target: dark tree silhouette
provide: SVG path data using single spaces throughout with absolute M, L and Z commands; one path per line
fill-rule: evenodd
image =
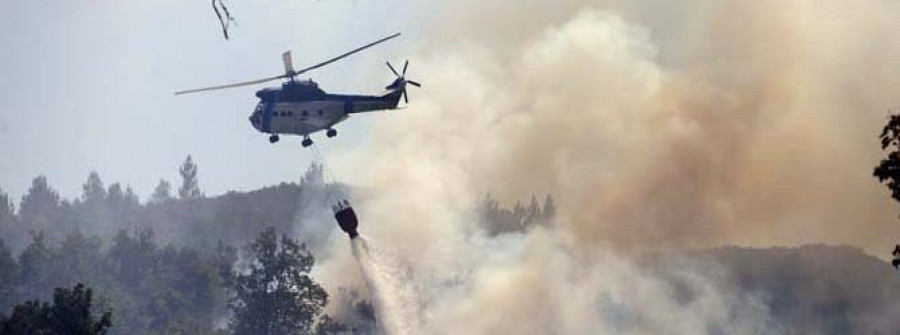
M 10 318 L 0 319 L 0 333 L 7 334 L 66 334 L 95 335 L 106 334 L 111 325 L 111 311 L 107 311 L 97 318 L 92 311 L 93 295 L 92 290 L 79 283 L 71 289 L 59 288 L 55 289 L 52 305 L 36 301 L 29 301 L 15 307 Z
M 85 203 L 101 203 L 105 201 L 106 197 L 106 190 L 102 181 L 99 175 L 96 171 L 91 171 L 87 180 L 82 186 L 83 193 L 82 200 Z
M 885 183 L 892 194 L 893 199 L 900 202 L 900 113 L 891 115 L 880 136 L 882 150 L 887 152 L 887 157 L 883 159 L 875 168 L 873 174 L 880 182 Z
M 234 296 L 230 304 L 234 311 L 231 327 L 235 334 L 255 334 L 264 335 L 309 333 L 328 300 L 328 293 L 308 275 L 314 263 L 314 258 L 305 247 L 284 235 L 279 239 L 273 227 L 265 230 L 251 243 L 246 251 L 246 258 L 249 262 L 247 270 L 235 275 L 233 283 Z
M 900 202 L 900 114 L 892 114 L 889 118 L 888 122 L 884 127 L 880 135 L 881 147 L 887 154 L 875 168 L 873 174 L 881 183 L 885 183 L 887 187 L 891 192 L 891 195 L 894 200 Z M 900 270 L 900 245 L 897 245 L 893 253 L 894 257 L 892 264 Z
M 517 201 L 512 210 L 505 208 L 495 199 L 490 194 L 486 194 L 479 202 L 476 212 L 481 218 L 487 233 L 492 236 L 505 233 L 522 232 L 537 226 L 543 226 L 548 227 L 552 225 L 556 212 L 556 206 L 552 196 L 548 194 L 545 199 L 542 207 L 537 200 L 537 197 L 533 195 L 527 207 L 521 201 Z
M 45 176 L 39 176 L 33 179 L 32 184 L 27 194 L 23 198 L 20 205 L 19 214 L 21 220 L 23 224 L 40 230 L 44 229 L 59 228 L 54 225 L 59 224 L 60 208 L 60 198 L 57 192 L 49 184 Z
M 191 156 L 189 154 L 180 168 L 179 172 L 182 178 L 182 184 L 179 190 L 179 197 L 184 200 L 199 199 L 202 195 L 199 186 L 197 166 L 193 161 Z
M 11 236 L 14 229 L 16 225 L 15 219 L 16 221 L 15 209 L 11 200 L 10 202 L 9 196 L 0 189 L 0 235 L 7 238 Z
M 547 194 L 544 203 L 542 211 L 542 220 L 547 223 L 550 224 L 555 217 L 556 213 L 556 207 L 555 202 L 553 198 L 550 194 Z
M 159 182 L 155 188 L 154 191 L 149 200 L 152 203 L 163 203 L 172 199 L 171 192 L 171 184 L 167 181 L 163 179 L 160 179 Z
M 8 310 L 15 302 L 15 298 L 19 295 L 18 288 L 19 283 L 18 278 L 20 271 L 18 264 L 7 247 L 3 239 L 0 239 L 0 311 Z

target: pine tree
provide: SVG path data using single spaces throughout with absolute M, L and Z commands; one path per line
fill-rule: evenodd
M 107 201 L 107 191 L 102 180 L 97 172 L 92 171 L 85 182 L 82 186 L 82 202 L 75 205 L 80 214 L 78 225 L 79 228 L 84 229 L 89 232 L 95 232 L 101 230 L 101 227 L 105 226 L 109 219 L 108 218 L 106 205 Z
M 20 205 L 20 218 L 22 223 L 31 230 L 54 230 L 59 222 L 60 210 L 60 198 L 57 192 L 49 184 L 45 176 L 39 176 L 33 179 L 32 184 L 27 194 L 24 196 Z
M 96 204 L 103 203 L 106 198 L 106 190 L 102 181 L 97 172 L 93 171 L 89 174 L 87 181 L 82 186 L 83 191 L 82 198 L 85 204 Z
M 0 240 L 0 311 L 8 311 L 19 294 L 18 290 L 20 269 L 18 264 L 2 238 Z
M 556 212 L 557 210 L 555 202 L 553 198 L 550 194 L 547 194 L 544 201 L 543 208 L 542 213 L 543 211 L 542 219 L 545 224 L 551 224 L 555 218 Z
M 517 226 L 522 227 L 525 218 L 527 213 L 525 208 L 520 201 L 517 200 L 512 212 L 515 218 L 517 225 Z
M 172 199 L 170 192 L 171 192 L 171 186 L 169 182 L 163 179 L 160 179 L 159 182 L 155 188 L 153 193 L 149 201 L 151 203 L 163 203 L 168 201 Z
M 540 219 L 541 215 L 541 208 L 537 200 L 535 195 L 532 195 L 527 211 L 525 220 L 523 225 L 527 228 L 532 225 L 536 223 Z
M 15 221 L 16 219 L 14 206 L 8 195 L 1 190 L 0 191 L 0 236 L 9 237 L 11 236 L 16 224 Z
M 203 195 L 200 190 L 199 186 L 197 165 L 193 162 L 192 158 L 189 154 L 180 168 L 179 172 L 182 178 L 182 184 L 179 190 L 179 197 L 184 200 L 188 200 L 201 198 Z

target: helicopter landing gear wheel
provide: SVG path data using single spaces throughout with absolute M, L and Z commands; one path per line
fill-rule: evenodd
M 310 146 L 314 143 L 313 142 L 310 138 L 306 137 L 301 143 L 301 145 L 305 148 Z
M 334 129 L 328 129 L 326 133 L 326 135 L 328 138 L 332 138 L 336 136 L 337 135 L 337 131 Z
M 275 143 L 279 141 L 279 136 L 276 134 L 272 134 L 269 138 L 269 142 L 274 144 Z

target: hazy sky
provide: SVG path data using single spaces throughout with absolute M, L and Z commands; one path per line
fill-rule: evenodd
M 280 54 L 293 49 L 295 68 L 308 65 L 400 30 L 405 36 L 310 74 L 328 92 L 379 93 L 393 78 L 383 61 L 403 62 L 416 35 L 404 8 L 395 1 L 323 1 L 303 0 L 227 1 L 237 21 L 230 41 L 224 40 L 208 0 L 103 1 L 9 1 L 0 14 L 0 105 L 0 188 L 18 201 L 33 177 L 43 173 L 65 198 L 79 197 L 81 185 L 91 170 L 97 170 L 106 183 L 117 181 L 131 185 L 144 200 L 161 177 L 178 184 L 177 167 L 187 154 L 192 154 L 200 167 L 201 186 L 207 194 L 218 194 L 228 190 L 246 190 L 297 179 L 310 161 L 310 153 L 299 146 L 299 138 L 286 136 L 274 147 L 246 121 L 257 100 L 252 94 L 263 85 L 189 96 L 173 96 L 173 91 L 277 75 L 282 69 Z M 356 117 L 341 125 L 338 138 L 317 141 L 324 151 L 351 150 L 366 138 L 368 124 L 379 117 L 375 114 Z

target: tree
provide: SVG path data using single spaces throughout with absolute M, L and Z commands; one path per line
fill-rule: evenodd
M 119 183 L 111 183 L 108 190 L 106 208 L 106 212 L 111 221 L 112 227 L 105 227 L 107 232 L 112 231 L 110 228 L 119 227 L 131 227 L 135 220 L 135 214 L 138 210 L 140 206 L 139 199 L 130 186 L 126 186 L 124 191 Z
M 192 158 L 189 154 L 180 168 L 179 172 L 182 178 L 182 184 L 179 190 L 179 197 L 184 200 L 197 199 L 203 196 L 199 188 L 199 183 L 197 173 L 197 165 L 193 162 Z
M 7 334 L 65 334 L 96 335 L 105 334 L 112 325 L 111 318 L 111 311 L 105 312 L 97 318 L 92 311 L 93 295 L 92 290 L 79 283 L 71 289 L 59 288 L 55 289 L 52 305 L 36 301 L 29 301 L 15 307 L 10 318 L 0 319 L 0 333 Z
M 320 319 L 315 328 L 315 334 L 318 335 L 334 334 L 341 333 L 345 333 L 351 330 L 347 326 L 333 319 L 327 315 L 323 315 Z
M 21 267 L 21 280 L 24 285 L 23 290 L 27 292 L 35 292 L 44 287 L 45 282 L 49 279 L 44 274 L 50 266 L 51 254 L 52 250 L 46 245 L 43 230 L 32 235 L 32 241 L 19 256 L 19 263 Z
M 102 181 L 97 172 L 93 171 L 89 174 L 87 181 L 82 186 L 83 191 L 82 198 L 85 204 L 99 204 L 104 202 L 106 198 L 106 190 Z
M 521 227 L 526 217 L 527 213 L 526 209 L 525 208 L 520 201 L 517 200 L 512 212 L 516 218 L 517 225 Z
M 58 193 L 50 187 L 45 176 L 39 176 L 34 178 L 27 194 L 24 196 L 20 205 L 20 218 L 22 223 L 33 230 L 52 229 L 59 222 L 60 200 Z
M 900 202 L 900 114 L 892 114 L 883 129 L 880 136 L 881 146 L 882 150 L 887 152 L 887 157 L 882 159 L 880 163 L 875 168 L 872 175 L 877 178 L 879 182 L 887 184 L 887 188 L 891 191 L 891 195 L 894 200 Z M 900 245 L 897 245 L 894 252 L 894 266 L 900 268 Z
M 547 194 L 544 201 L 542 212 L 542 220 L 544 224 L 548 225 L 552 225 L 555 218 L 556 213 L 557 209 L 554 199 L 550 194 Z
M 86 181 L 82 186 L 82 198 L 80 203 L 76 203 L 76 207 L 80 214 L 79 220 L 76 224 L 79 228 L 89 232 L 93 232 L 101 230 L 109 220 L 106 206 L 107 200 L 107 191 L 98 173 L 92 171 L 89 175 Z
M 528 206 L 525 219 L 523 225 L 527 228 L 532 225 L 538 222 L 542 215 L 541 208 L 539 204 L 535 195 L 532 195 L 531 200 Z
M 150 198 L 149 202 L 154 203 L 163 203 L 168 201 L 172 199 L 170 194 L 171 190 L 171 186 L 169 182 L 163 179 L 160 179 L 159 182 L 155 188 L 153 193 Z
M 12 235 L 13 231 L 16 227 L 15 218 L 15 209 L 13 204 L 10 200 L 8 195 L 1 190 L 0 191 L 0 236 L 9 237 Z
M 302 245 L 284 235 L 279 239 L 274 228 L 265 229 L 246 250 L 246 259 L 249 260 L 248 269 L 236 275 L 232 285 L 234 295 L 230 303 L 234 313 L 231 323 L 232 331 L 236 334 L 292 334 L 309 333 L 316 319 L 321 313 L 328 300 L 328 293 L 308 275 L 314 263 L 314 256 Z
M 5 244 L 4 240 L 0 239 L 0 311 L 8 310 L 12 305 L 18 295 L 18 282 L 20 270 L 19 269 L 18 264 L 12 256 L 10 251 Z
M 892 198 L 897 201 L 900 201 L 900 113 L 891 115 L 880 136 L 882 150 L 888 153 L 887 157 L 883 159 L 874 169 L 873 174 L 880 182 L 885 183 L 892 194 Z

